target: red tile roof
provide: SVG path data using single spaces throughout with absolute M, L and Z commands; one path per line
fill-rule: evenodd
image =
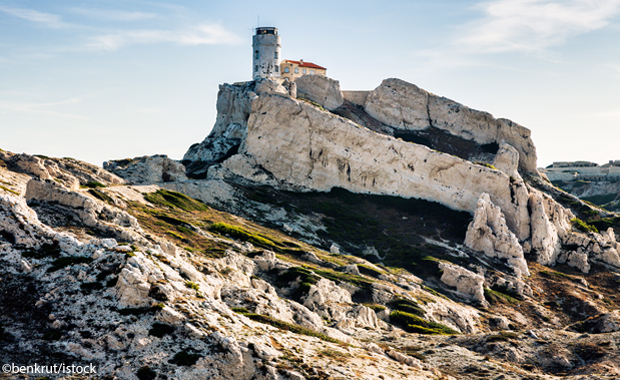
M 284 62 L 287 62 L 299 65 L 301 67 L 313 68 L 317 69 L 321 69 L 326 70 L 326 68 L 315 64 L 310 62 L 306 62 L 290 60 L 284 60 Z

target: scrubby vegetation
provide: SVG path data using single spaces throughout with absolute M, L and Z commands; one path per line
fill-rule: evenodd
M 395 310 L 390 313 L 390 321 L 395 324 L 401 327 L 406 331 L 414 333 L 436 335 L 450 335 L 459 334 L 458 332 L 444 325 L 439 323 L 426 321 L 418 316 L 404 311 Z
M 583 232 L 590 232 L 599 233 L 598 229 L 594 226 L 586 223 L 581 220 L 582 219 L 576 218 L 572 218 L 571 221 L 572 225 L 579 230 Z
M 184 211 L 206 211 L 209 207 L 203 203 L 180 193 L 163 189 L 159 189 L 154 193 L 145 194 L 144 198 L 151 203 L 173 209 L 178 208 Z
M 253 320 L 261 323 L 268 324 L 279 329 L 292 332 L 298 334 L 316 337 L 321 339 L 333 343 L 344 344 L 338 340 L 331 338 L 326 335 L 301 326 L 282 321 L 272 317 L 264 315 L 252 313 L 244 312 L 242 308 L 236 308 L 235 312 L 243 315 Z

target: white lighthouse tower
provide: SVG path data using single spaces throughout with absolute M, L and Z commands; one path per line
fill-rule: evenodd
M 253 79 L 259 78 L 280 77 L 280 52 L 281 46 L 277 28 L 273 27 L 258 27 L 254 36 L 253 37 Z

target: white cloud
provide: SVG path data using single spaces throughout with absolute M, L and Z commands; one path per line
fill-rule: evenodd
M 94 37 L 88 47 L 98 50 L 116 50 L 124 46 L 139 44 L 174 43 L 181 45 L 205 45 L 234 44 L 238 43 L 242 40 L 233 33 L 228 31 L 219 25 L 211 25 L 206 24 L 187 30 L 172 31 L 158 30 L 126 30 Z
M 44 25 L 48 27 L 57 29 L 62 28 L 69 27 L 70 25 L 62 21 L 61 17 L 57 15 L 46 13 L 41 12 L 29 9 L 17 8 L 13 8 L 4 6 L 0 6 L 0 11 L 11 15 L 16 17 Z
M 73 8 L 70 10 L 74 13 L 78 14 L 99 19 L 115 21 L 136 21 L 150 19 L 157 17 L 157 15 L 153 13 L 143 12 L 132 12 L 112 10 L 98 9 L 94 8 L 90 9 L 84 8 Z
M 497 0 L 477 4 L 476 8 L 481 9 L 486 15 L 482 18 L 471 22 L 464 26 L 463 37 L 458 38 L 456 43 L 474 53 L 488 53 L 512 51 L 537 52 L 564 43 L 567 38 L 602 28 L 608 25 L 610 19 L 620 12 L 620 0 Z

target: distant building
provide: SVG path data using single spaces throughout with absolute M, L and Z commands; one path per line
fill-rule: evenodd
M 297 61 L 291 60 L 284 60 L 280 65 L 280 71 L 281 77 L 286 78 L 292 81 L 304 75 L 319 75 L 326 76 L 326 68 L 315 64 L 310 62 L 305 62 L 302 60 Z
M 610 160 L 609 163 L 600 166 L 596 163 L 587 161 L 569 161 L 555 162 L 544 169 L 540 168 L 539 171 L 545 174 L 550 181 L 562 181 L 566 182 L 582 180 L 585 181 L 620 181 L 620 160 Z
M 253 79 L 275 77 L 280 77 L 280 51 L 281 47 L 280 38 L 276 27 L 258 27 L 253 38 Z

